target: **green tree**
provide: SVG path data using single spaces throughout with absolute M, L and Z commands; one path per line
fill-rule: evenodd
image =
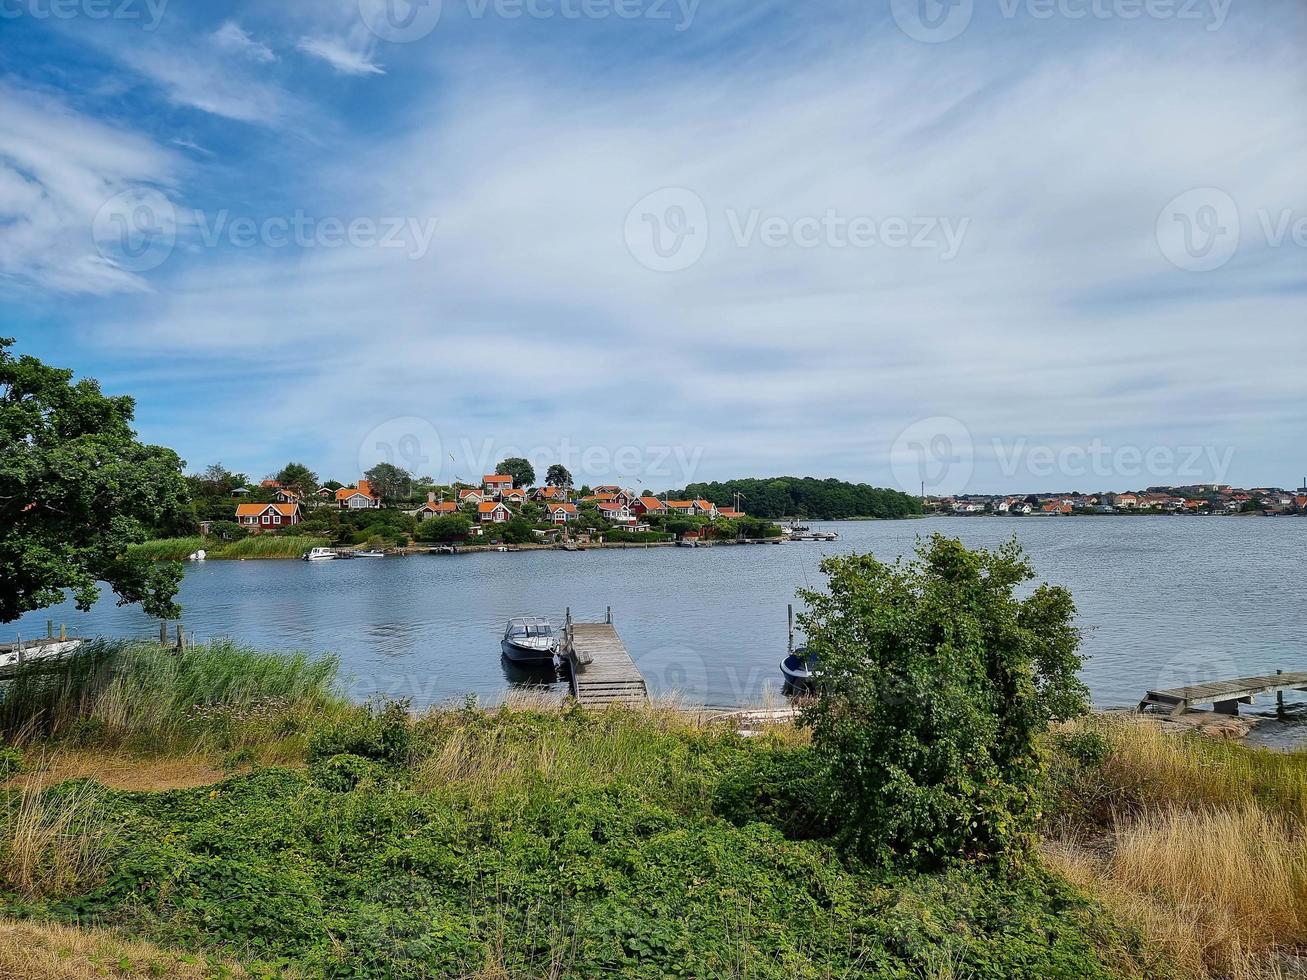
M 449 542 L 466 538 L 471 530 L 474 521 L 466 514 L 440 515 L 421 521 L 418 525 L 414 535 L 417 540 L 440 542 Z
M 1036 740 L 1051 722 L 1071 718 L 1087 709 L 1087 691 L 1076 675 L 1081 665 L 1073 599 L 1064 588 L 1042 585 L 1022 599 L 1015 590 L 1035 576 L 1016 540 L 993 551 L 968 551 L 959 541 L 936 535 L 919 546 L 915 560 L 886 565 L 868 554 L 826 558 L 820 566 L 829 579 L 828 592 L 799 591 L 809 610 L 799 617 L 823 678 L 818 698 L 802 712 L 832 787 L 832 813 L 841 815 L 844 840 L 865 860 L 929 868 L 962 858 L 990 858 L 1017 864 L 1029 854 L 1039 809 L 1041 764 Z
M 275 478 L 282 487 L 293 490 L 302 497 L 306 497 L 314 492 L 319 487 L 316 474 L 304 464 L 295 462 L 290 462 L 279 471 Z
M 382 462 L 369 469 L 364 475 L 370 485 L 372 492 L 376 494 L 384 501 L 391 502 L 409 497 L 413 477 L 405 470 L 391 463 Z
M 514 486 L 524 488 L 532 486 L 535 482 L 535 473 L 531 464 L 527 459 L 519 457 L 510 457 L 499 463 L 495 470 L 496 474 L 512 476 L 514 482 Z
M 568 469 L 560 464 L 553 464 L 548 467 L 545 483 L 549 486 L 568 488 L 572 486 L 572 475 Z
M 172 450 L 140 443 L 131 427 L 135 405 L 130 397 L 105 397 L 94 380 L 72 381 L 72 371 L 50 367 L 33 357 L 11 355 L 12 340 L 0 338 L 0 622 L 10 622 L 26 612 L 63 601 L 65 589 L 71 592 L 79 609 L 88 610 L 100 596 L 96 582 L 106 582 L 124 604 L 139 603 L 151 617 L 172 618 L 179 614 L 173 601 L 181 581 L 181 566 L 132 556 L 128 546 L 145 541 L 149 527 L 174 524 L 186 519 L 190 508 L 180 459 Z
M 515 516 L 502 526 L 502 540 L 506 543 L 520 544 L 532 542 L 536 540 L 535 530 L 531 522 L 524 518 Z

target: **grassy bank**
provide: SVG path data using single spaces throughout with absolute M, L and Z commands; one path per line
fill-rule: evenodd
M 299 558 L 309 549 L 324 545 L 324 539 L 310 536 L 287 536 L 259 535 L 232 542 L 223 542 L 210 538 L 194 537 L 148 541 L 133 548 L 134 552 L 156 560 L 183 560 L 198 550 L 204 549 L 208 558 L 221 559 Z
M 943 978 L 1268 976 L 1274 952 L 1302 942 L 1303 760 L 1163 734 L 1152 726 L 1098 721 L 1051 743 L 1045 864 L 1003 873 L 966 863 L 937 874 L 892 873 L 859 865 L 827 837 L 821 814 L 822 785 L 805 731 L 779 723 L 750 738 L 668 706 L 594 713 L 524 701 L 489 711 L 470 706 L 413 716 L 400 706 L 349 706 L 334 694 L 334 665 L 216 645 L 181 656 L 145 647 L 104 647 L 81 670 L 25 680 L 0 696 L 0 726 L 24 767 L 0 794 L 0 972 L 21 977 L 87 976 L 116 949 L 133 970 L 188 976 L 249 974 L 312 977 L 608 977 Z M 50 945 L 70 952 L 51 965 Z
M 152 540 L 132 547 L 132 552 L 153 560 L 180 561 L 202 548 L 209 559 L 239 559 L 298 558 L 313 547 L 323 546 L 325 542 L 321 537 L 257 535 L 239 541 L 227 542 L 197 536 L 193 537 Z
M 1052 806 L 1044 849 L 1049 865 L 1110 908 L 1165 953 L 1184 977 L 1274 978 L 1307 951 L 1307 753 L 1279 754 L 1188 733 L 1170 733 L 1154 722 L 1116 716 L 1084 721 L 1067 744 L 1096 746 L 1089 761 L 1062 755 L 1058 772 L 1062 790 Z

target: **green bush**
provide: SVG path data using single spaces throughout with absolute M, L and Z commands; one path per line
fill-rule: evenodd
M 310 764 L 341 755 L 349 755 L 396 765 L 405 765 L 410 761 L 413 741 L 413 726 L 407 702 L 388 701 L 379 705 L 369 704 L 326 727 L 314 732 L 309 741 L 308 758 Z
M 23 754 L 18 748 L 10 746 L 0 747 L 0 783 L 6 782 L 21 772 L 24 762 Z
M 310 774 L 316 785 L 330 792 L 342 793 L 351 791 L 366 783 L 380 784 L 386 780 L 386 766 L 374 759 L 347 753 L 343 753 L 323 758 L 318 758 L 310 764 Z
M 864 860 L 928 868 L 961 859 L 990 858 L 1019 865 L 1030 853 L 1042 801 L 1039 741 L 1051 721 L 1072 718 L 1087 709 L 1087 691 L 1076 675 L 1080 667 L 1074 603 L 1065 589 L 1043 585 L 1021 599 L 1015 590 L 1034 576 L 1016 540 L 994 551 L 968 551 L 960 542 L 937 535 L 919 546 L 915 561 L 887 565 L 866 554 L 826 558 L 820 566 L 829 579 L 829 592 L 800 591 L 809 610 L 799 618 L 823 673 L 819 696 L 802 713 L 831 784 L 843 840 Z
M 753 822 L 775 824 L 789 839 L 802 840 L 828 837 L 834 823 L 829 813 L 830 785 L 812 749 L 780 749 L 767 751 L 741 760 L 724 774 L 716 789 L 713 800 L 713 810 L 725 819 L 740 826 Z

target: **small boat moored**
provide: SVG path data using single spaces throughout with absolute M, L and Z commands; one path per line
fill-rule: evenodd
M 801 647 L 783 659 L 780 666 L 788 686 L 799 691 L 809 692 L 814 689 L 819 675 L 815 652 L 809 653 L 806 648 Z
M 514 663 L 527 664 L 539 664 L 552 663 L 558 644 L 558 638 L 549 620 L 536 617 L 519 617 L 509 621 L 501 641 L 501 649 L 505 657 Z
M 370 549 L 368 550 L 354 551 L 353 556 L 357 558 L 384 558 L 386 553 L 380 550 Z
M 316 547 L 302 555 L 302 560 L 309 561 L 318 561 L 333 560 L 338 556 L 333 549 L 325 547 Z

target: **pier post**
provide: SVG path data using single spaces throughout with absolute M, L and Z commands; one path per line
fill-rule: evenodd
M 605 622 L 611 625 L 613 622 L 612 611 L 611 606 L 608 606 L 606 610 L 606 618 Z
M 160 646 L 168 646 L 168 624 L 166 620 L 160 620 L 159 628 L 160 630 Z
M 47 620 L 47 638 L 52 639 L 54 638 L 54 625 L 53 620 Z
M 179 622 L 176 627 L 176 648 L 178 652 L 183 652 L 185 648 L 185 638 L 184 627 Z
M 1277 703 L 1276 711 L 1277 719 L 1283 720 L 1285 712 L 1285 708 L 1284 695 L 1283 691 L 1277 691 L 1276 697 Z M 1283 675 L 1283 669 L 1276 669 L 1276 676 Z
M 25 650 L 22 639 L 21 634 L 17 635 L 17 661 L 20 666 L 24 664 L 25 660 Z
M 787 604 L 788 633 L 787 634 L 787 653 L 792 656 L 794 649 L 793 604 Z
M 67 631 L 66 624 L 61 624 L 60 629 L 59 639 L 62 641 L 66 641 L 67 637 Z

